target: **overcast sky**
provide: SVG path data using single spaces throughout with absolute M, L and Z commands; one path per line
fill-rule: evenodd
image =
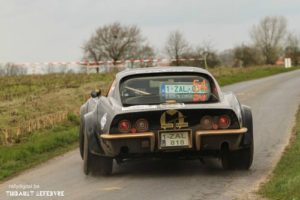
M 177 29 L 181 30 L 190 43 L 194 45 L 200 44 L 204 40 L 212 42 L 214 48 L 220 51 L 234 46 L 243 42 L 249 42 L 249 31 L 253 25 L 258 23 L 261 18 L 268 15 L 281 15 L 287 17 L 289 30 L 300 34 L 300 0 L 210 0 L 206 1 L 198 0 L 47 0 L 0 0 L 0 62 L 32 62 L 55 61 L 75 61 L 81 59 L 82 55 L 81 46 L 99 26 L 117 21 L 126 24 L 135 24 L 139 26 L 150 44 L 159 49 L 163 47 L 169 32 Z

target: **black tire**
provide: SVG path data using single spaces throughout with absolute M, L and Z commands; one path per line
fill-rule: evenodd
M 237 152 L 237 160 L 239 160 L 239 165 L 237 166 L 241 169 L 248 170 L 251 166 L 253 161 L 254 147 L 253 128 L 253 121 L 251 109 L 248 107 L 244 106 L 242 107 L 243 111 L 243 122 L 244 126 L 248 129 L 246 134 L 244 135 L 248 137 L 243 139 L 247 139 L 247 143 L 245 147 Z
M 84 145 L 83 158 L 84 162 L 83 169 L 84 173 L 87 175 L 91 172 L 96 174 L 100 173 L 102 175 L 109 175 L 112 173 L 113 163 L 113 159 L 109 157 L 103 157 L 95 155 L 91 153 L 90 152 L 88 146 L 88 140 L 86 135 L 85 133 L 84 140 Z
M 229 170 L 234 169 L 248 170 L 251 167 L 253 159 L 253 148 L 249 147 L 250 148 L 247 148 L 235 151 L 228 151 L 222 152 L 221 156 L 221 160 L 223 169 Z
M 251 167 L 253 159 L 253 147 L 248 147 L 250 148 L 242 149 L 236 152 L 236 158 L 235 158 L 237 163 L 236 166 L 237 169 L 247 170 Z
M 86 175 L 88 175 L 90 173 L 92 165 L 92 157 L 93 157 L 89 150 L 88 145 L 88 140 L 85 134 L 84 139 L 84 143 L 83 158 L 84 163 L 83 164 L 83 170 Z
M 225 146 L 222 150 L 221 157 L 222 165 L 224 169 L 239 169 L 246 170 L 250 169 L 251 166 L 253 161 L 254 145 L 253 138 L 253 127 L 252 114 L 250 108 L 246 107 L 243 107 L 243 123 L 244 125 L 248 130 L 246 134 L 248 138 L 247 137 L 249 145 L 242 147 L 242 149 L 234 151 L 229 151 L 228 146 Z
M 100 174 L 106 176 L 107 176 L 112 174 L 113 164 L 113 159 L 108 157 L 103 157 L 97 156 L 97 160 L 95 161 L 98 163 L 94 166 L 98 166 L 98 168 L 94 170 L 97 170 L 95 171 L 99 170 Z
M 224 147 L 223 149 L 222 147 L 221 154 L 221 161 L 223 169 L 228 170 L 232 169 L 233 168 L 232 161 L 233 160 L 231 154 L 228 149 L 228 147 Z
M 84 148 L 84 130 L 83 132 L 84 128 L 84 121 L 82 118 L 80 122 L 79 138 L 79 148 L 81 157 L 83 160 Z

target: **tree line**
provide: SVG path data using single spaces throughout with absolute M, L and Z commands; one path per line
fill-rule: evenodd
M 183 34 L 180 30 L 175 30 L 170 32 L 165 42 L 164 48 L 159 52 L 168 56 L 172 61 L 170 65 L 177 66 L 181 65 L 202 67 L 205 68 L 222 66 L 239 67 L 243 67 L 259 65 L 275 65 L 279 58 L 291 58 L 292 65 L 296 66 L 300 64 L 300 42 L 299 33 L 289 32 L 286 18 L 279 16 L 267 16 L 262 19 L 255 25 L 253 25 L 249 32 L 249 42 L 240 44 L 231 49 L 229 49 L 219 52 L 214 48 L 211 41 L 204 41 L 200 44 L 190 44 Z M 149 59 L 157 57 L 159 51 L 152 46 L 142 34 L 141 29 L 135 25 L 125 25 L 118 22 L 105 25 L 98 28 L 82 46 L 83 52 L 83 60 L 88 60 L 97 64 L 101 61 L 112 61 L 114 65 L 123 60 Z M 10 63 L 0 66 L 0 76 L 22 75 L 27 74 L 27 68 L 22 66 Z M 52 66 L 48 66 L 45 73 L 73 73 L 65 67 L 67 66 L 59 66 L 57 70 Z M 148 67 L 153 66 L 153 62 L 139 62 L 138 67 Z M 194 59 L 182 61 L 181 59 L 190 59 Z M 99 72 L 99 66 L 95 69 Z
M 268 16 L 252 27 L 249 33 L 250 40 L 249 44 L 242 43 L 231 49 L 220 52 L 214 49 L 211 41 L 205 41 L 197 45 L 191 45 L 186 39 L 184 35 L 181 31 L 177 30 L 170 32 L 165 43 L 165 47 L 161 52 L 167 55 L 172 61 L 171 65 L 186 65 L 203 67 L 204 68 L 221 66 L 244 67 L 258 65 L 274 65 L 279 58 L 288 57 L 292 59 L 292 65 L 298 65 L 300 60 L 300 49 L 299 36 L 295 33 L 288 32 L 287 22 L 286 18 L 279 16 Z M 142 59 L 147 59 L 157 57 L 157 52 L 152 45 L 148 43 L 146 38 L 142 34 L 140 28 L 135 25 L 124 25 L 118 22 L 99 27 L 83 45 L 83 58 L 95 62 L 106 60 L 111 60 L 115 65 L 119 60 Z M 179 61 L 183 58 L 192 58 L 195 60 L 189 61 Z M 152 64 L 142 63 L 142 67 L 146 67 Z

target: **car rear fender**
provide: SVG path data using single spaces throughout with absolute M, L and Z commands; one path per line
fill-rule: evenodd
M 87 134 L 87 137 L 89 141 L 89 149 L 91 153 L 99 155 L 105 156 L 105 154 L 102 145 L 100 141 L 100 135 L 104 133 L 108 133 L 112 118 L 113 118 L 115 114 L 113 105 L 112 104 L 107 97 L 102 96 L 97 103 L 96 107 L 93 111 L 86 114 L 85 114 L 84 118 L 85 122 L 85 134 Z
M 242 116 L 242 112 L 241 105 L 236 96 L 231 92 L 225 92 L 227 93 L 223 93 L 224 100 L 223 98 L 224 103 L 230 106 L 230 107 L 235 113 L 239 121 L 240 127 L 243 127 Z
M 86 114 L 85 113 L 84 120 L 84 134 L 87 135 L 88 142 L 89 146 L 89 151 L 94 154 L 98 154 L 102 152 L 103 152 L 100 146 L 99 142 L 97 138 L 97 129 L 96 122 L 95 113 L 94 111 Z
M 243 122 L 243 126 L 247 128 L 248 130 L 244 135 L 242 142 L 242 145 L 248 146 L 252 144 L 253 142 L 253 125 L 252 112 L 250 107 L 243 105 L 242 106 L 242 112 Z

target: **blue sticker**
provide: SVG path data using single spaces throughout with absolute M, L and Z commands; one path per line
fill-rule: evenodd
M 160 89 L 162 95 L 165 95 L 166 91 L 165 87 L 165 83 L 162 83 Z

